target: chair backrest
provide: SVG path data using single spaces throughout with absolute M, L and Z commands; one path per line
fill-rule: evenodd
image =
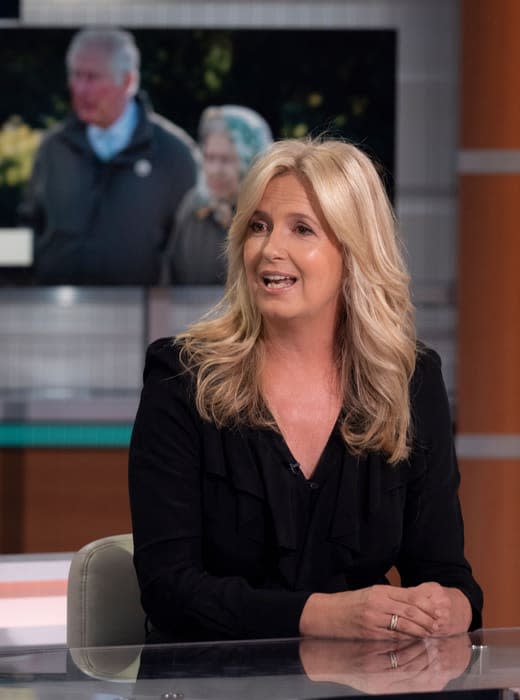
M 68 581 L 67 604 L 67 644 L 69 648 L 104 646 L 135 645 L 145 643 L 145 614 L 140 603 L 140 593 L 133 562 L 133 543 L 131 533 L 107 537 L 91 542 L 79 550 L 72 559 Z

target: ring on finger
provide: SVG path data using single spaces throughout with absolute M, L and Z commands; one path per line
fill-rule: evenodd
M 389 653 L 390 665 L 391 669 L 394 670 L 398 668 L 398 659 L 397 655 L 394 651 L 390 651 Z
M 398 630 L 397 629 L 399 618 L 400 617 L 396 614 L 392 614 L 388 628 L 391 632 L 392 631 Z

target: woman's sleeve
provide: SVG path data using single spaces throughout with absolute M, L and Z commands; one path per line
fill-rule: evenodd
M 411 395 L 415 447 L 412 459 L 412 469 L 416 476 L 409 481 L 405 513 L 403 544 L 397 567 L 401 575 L 403 586 L 414 586 L 426 581 L 435 581 L 446 587 L 456 587 L 464 593 L 471 603 L 473 614 L 471 630 L 481 626 L 482 592 L 472 575 L 471 568 L 464 555 L 464 529 L 458 494 L 460 478 L 455 452 L 450 411 L 442 375 L 440 357 L 433 351 L 425 348 L 419 355 L 416 372 L 412 382 Z
M 202 459 L 201 437 L 202 421 L 195 409 L 190 378 L 181 370 L 177 350 L 170 341 L 156 341 L 148 350 L 144 376 L 144 386 L 131 440 L 129 460 L 129 484 L 134 542 L 134 560 L 141 590 L 143 607 L 154 627 L 171 638 L 182 640 L 290 636 L 298 635 L 299 619 L 309 593 L 256 589 L 240 576 L 218 577 L 206 572 L 203 562 L 203 547 L 201 485 Z

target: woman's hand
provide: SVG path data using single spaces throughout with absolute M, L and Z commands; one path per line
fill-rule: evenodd
M 471 607 L 465 596 L 457 589 L 443 587 L 436 583 L 428 582 L 415 587 L 403 588 L 386 585 L 378 585 L 358 590 L 329 594 L 314 594 L 309 597 L 300 618 L 300 633 L 305 636 L 363 639 L 392 639 L 397 640 L 412 637 L 444 636 L 468 630 L 471 619 Z
M 435 582 L 426 582 L 410 590 L 414 590 L 422 595 L 428 596 L 435 607 L 435 614 L 438 625 L 436 632 L 436 636 L 445 636 L 459 634 L 467 631 L 471 623 L 472 617 L 472 610 L 468 599 L 458 588 L 444 587 Z

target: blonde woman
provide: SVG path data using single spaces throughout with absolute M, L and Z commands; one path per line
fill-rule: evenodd
M 480 625 L 482 595 L 463 554 L 463 527 L 457 493 L 459 477 L 453 447 L 450 418 L 438 355 L 416 344 L 407 273 L 400 254 L 392 211 L 374 166 L 358 148 L 340 141 L 288 141 L 277 142 L 257 161 L 244 180 L 228 239 L 228 276 L 225 300 L 214 316 L 195 325 L 179 338 L 156 341 L 147 352 L 144 386 L 130 449 L 130 488 L 136 568 L 153 641 L 266 637 L 311 636 L 399 639 L 455 634 Z M 394 564 L 400 572 L 403 587 L 390 586 L 385 575 Z

